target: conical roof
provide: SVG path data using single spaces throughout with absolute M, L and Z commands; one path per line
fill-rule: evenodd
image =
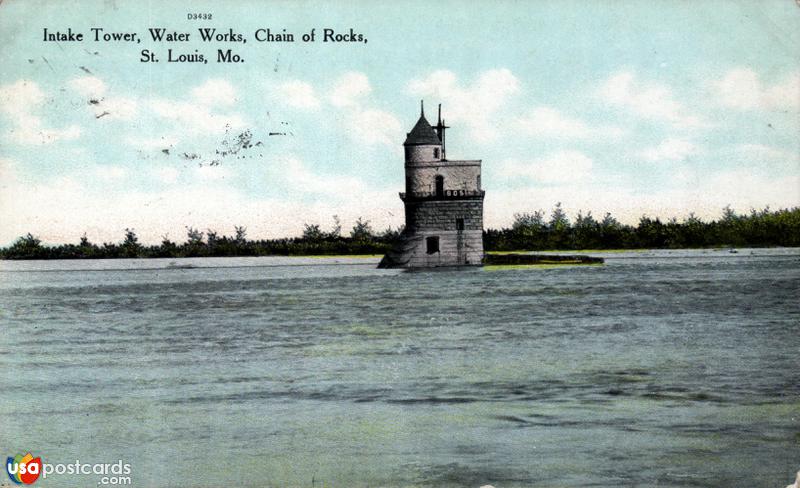
M 415 145 L 441 145 L 441 141 L 433 128 L 426 119 L 423 113 L 411 131 L 407 134 L 407 138 L 404 143 L 404 146 Z

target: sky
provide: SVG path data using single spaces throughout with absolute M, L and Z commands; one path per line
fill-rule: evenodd
M 509 226 L 517 212 L 550 211 L 558 201 L 571 217 L 579 211 L 601 218 L 607 211 L 623 222 L 635 224 L 641 216 L 682 219 L 692 213 L 704 219 L 717 219 L 727 204 L 737 211 L 800 206 L 800 5 L 793 0 L 749 1 L 503 1 L 371 2 L 367 1 L 177 2 L 111 0 L 63 3 L 32 0 L 4 0 L 0 12 L 0 246 L 30 232 L 48 243 L 76 242 L 85 233 L 92 242 L 118 242 L 131 227 L 145 243 L 185 239 L 187 226 L 233 235 L 235 225 L 245 225 L 250 239 L 300 235 L 305 223 L 331 228 L 336 214 L 346 230 L 361 216 L 378 230 L 403 224 L 403 140 L 418 118 L 421 98 L 431 121 L 440 102 L 448 126 L 447 157 L 482 160 L 486 227 Z M 197 29 L 208 27 L 242 34 L 246 43 L 201 42 Z M 189 42 L 161 43 L 150 40 L 149 27 L 191 33 Z M 95 42 L 91 28 L 138 34 L 139 42 Z M 256 42 L 257 29 L 295 33 L 295 43 Z M 324 29 L 361 34 L 367 42 L 321 42 Z M 83 32 L 84 41 L 44 42 L 44 30 Z M 167 63 L 167 48 L 175 53 L 204 54 L 209 63 Z M 239 63 L 217 63 L 216 49 L 231 50 L 245 59 Z M 156 52 L 160 62 L 140 62 L 142 48 Z M 212 13 L 212 20 L 188 20 L 188 13 Z M 301 41 L 314 28 L 315 42 Z

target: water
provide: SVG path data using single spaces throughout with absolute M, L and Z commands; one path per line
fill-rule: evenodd
M 791 482 L 800 464 L 800 250 L 668 251 L 608 254 L 605 266 L 402 273 L 374 269 L 377 259 L 262 258 L 177 260 L 195 269 L 167 269 L 170 260 L 0 262 L 0 456 L 31 451 L 48 462 L 131 463 L 133 486 L 161 487 L 362 486 L 670 486 L 782 487 Z M 100 476 L 49 476 L 40 486 L 97 486 Z

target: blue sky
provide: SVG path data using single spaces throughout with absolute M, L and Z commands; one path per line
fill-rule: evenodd
M 449 125 L 448 156 L 483 160 L 487 228 L 508 225 L 516 212 L 550 209 L 559 200 L 572 216 L 579 210 L 601 216 L 607 211 L 632 224 L 642 215 L 685 218 L 691 211 L 704 218 L 716 218 L 727 203 L 737 210 L 800 205 L 800 8 L 793 0 L 769 1 L 395 2 L 202 2 L 92 1 L 62 5 L 41 1 L 6 0 L 0 7 L 0 225 L 0 244 L 30 231 L 48 242 L 74 242 L 85 232 L 92 241 L 119 241 L 126 227 L 135 228 L 145 242 L 157 242 L 163 234 L 182 241 L 187 225 L 232 234 L 234 225 L 247 225 L 249 237 L 297 236 L 305 222 L 329 227 L 335 214 L 348 226 L 361 215 L 378 228 L 402 224 L 402 141 L 418 117 L 419 99 L 425 99 L 430 119 L 440 102 Z M 259 28 L 303 34 L 316 29 L 317 43 L 258 43 L 253 34 Z M 201 27 L 232 28 L 247 39 L 247 44 L 202 43 L 196 31 Z M 138 33 L 142 43 L 96 43 L 89 28 Z M 146 30 L 152 26 L 191 33 L 190 43 L 152 43 Z M 323 28 L 364 34 L 367 43 L 321 43 Z M 42 30 L 83 32 L 89 39 L 79 43 L 42 42 Z M 168 50 L 205 53 L 209 64 L 165 62 Z M 244 64 L 215 63 L 216 48 L 230 48 L 245 58 Z M 140 49 L 154 50 L 163 62 L 139 63 Z M 213 12 L 212 21 L 186 20 L 187 12 Z M 253 145 L 236 152 L 241 133 Z

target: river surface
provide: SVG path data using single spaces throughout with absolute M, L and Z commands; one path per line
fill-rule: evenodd
M 411 273 L 374 269 L 377 259 L 255 258 L 0 262 L 0 456 L 30 452 L 47 463 L 130 463 L 133 487 L 368 487 L 388 486 L 603 487 L 630 486 L 689 487 L 785 487 L 800 468 L 800 249 L 739 250 L 736 254 L 724 250 L 605 253 L 606 265 L 495 270 L 477 269 Z M 98 486 L 100 475 L 62 475 L 39 480 L 36 486 Z

